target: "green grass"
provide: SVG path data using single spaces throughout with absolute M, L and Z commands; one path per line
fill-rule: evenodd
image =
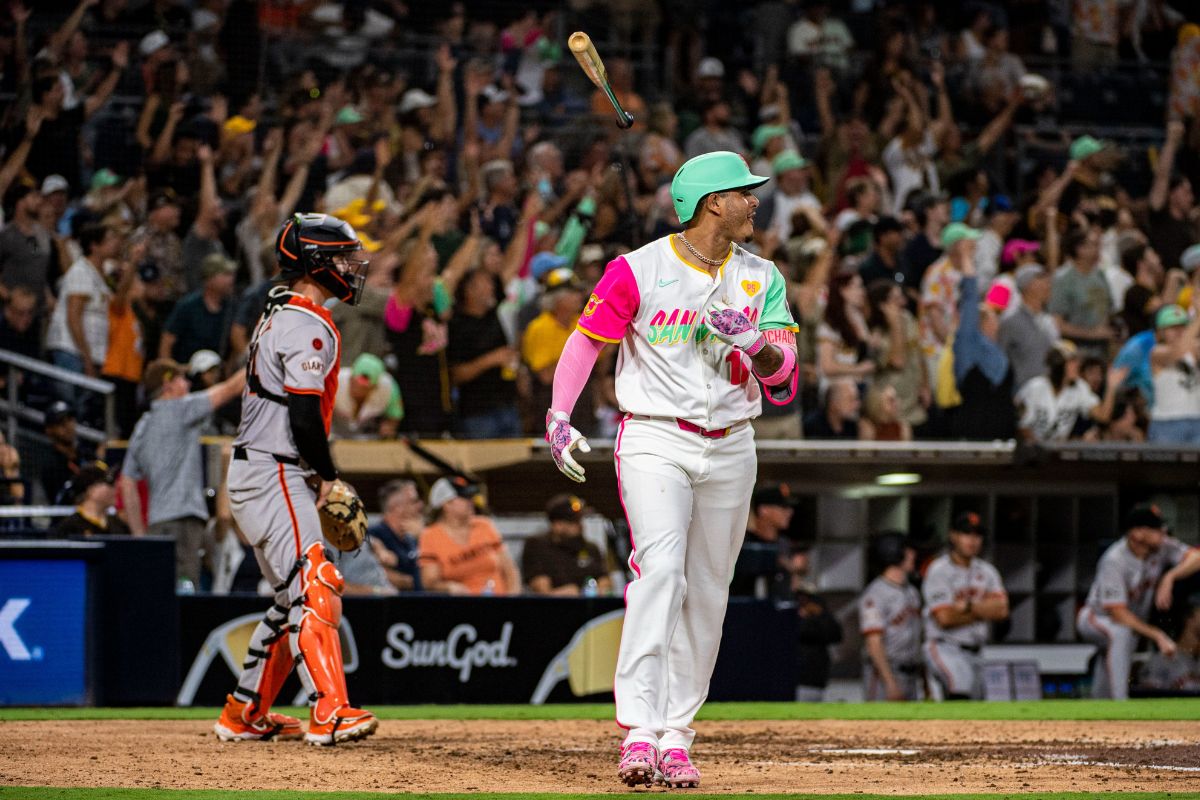
M 479 800 L 486 797 L 495 800 L 579 800 L 583 798 L 630 797 L 633 793 L 591 794 L 485 793 L 463 794 L 426 794 L 359 792 L 335 792 L 200 790 L 94 788 L 46 788 L 0 787 L 0 799 L 25 800 L 375 800 L 388 797 L 401 797 L 405 800 Z M 835 794 L 819 795 L 787 794 L 755 794 L 761 800 L 798 800 L 809 797 L 818 800 L 1003 800 L 1010 798 L 1021 800 L 1177 800 L 1200 797 L 1200 793 L 1088 793 L 974 794 L 924 795 Z M 696 794 L 686 793 L 688 800 L 724 800 L 730 795 Z
M 1054 700 L 1002 703 L 965 702 L 955 703 L 872 704 L 744 703 L 710 703 L 701 710 L 700 720 L 1114 720 L 1200 720 L 1200 698 L 1131 700 L 1122 702 L 1102 700 Z M 494 719 L 499 720 L 613 720 L 612 704 L 565 704 L 540 706 L 520 705 L 440 705 L 386 706 L 372 708 L 382 720 Z M 215 708 L 0 708 L 0 721 L 71 720 L 209 720 L 218 714 Z M 282 712 L 305 716 L 303 709 L 281 708 Z

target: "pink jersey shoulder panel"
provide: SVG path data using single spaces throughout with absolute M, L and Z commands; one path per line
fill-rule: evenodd
M 619 342 L 636 314 L 640 303 L 640 294 L 635 276 L 627 260 L 622 256 L 609 263 L 604 275 L 593 290 L 578 322 L 578 328 L 585 334 L 595 339 L 611 343 Z

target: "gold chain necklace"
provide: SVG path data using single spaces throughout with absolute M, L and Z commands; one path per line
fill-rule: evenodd
M 678 235 L 679 239 L 683 242 L 690 253 L 703 262 L 709 265 L 719 267 L 724 263 L 724 259 L 714 260 L 702 255 L 686 238 L 681 231 Z

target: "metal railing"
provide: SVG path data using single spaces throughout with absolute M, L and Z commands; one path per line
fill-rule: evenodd
M 6 350 L 0 350 L 0 362 L 6 366 L 7 394 L 5 400 L 0 400 L 0 412 L 7 415 L 6 433 L 10 442 L 17 440 L 18 420 L 24 420 L 40 427 L 44 426 L 45 412 L 25 406 L 19 399 L 19 378 L 22 373 L 32 373 L 54 381 L 104 396 L 105 412 L 105 429 L 101 431 L 83 424 L 76 425 L 79 438 L 101 444 L 116 435 L 114 383 L 65 370 L 59 367 Z

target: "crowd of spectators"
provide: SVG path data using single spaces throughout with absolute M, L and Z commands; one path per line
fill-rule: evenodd
M 0 12 L 0 197 L 0 347 L 114 385 L 112 435 L 128 437 L 161 388 L 147 367 L 163 358 L 188 369 L 172 392 L 211 389 L 237 375 L 273 275 L 275 233 L 290 213 L 315 209 L 342 216 L 360 232 L 371 263 L 361 304 L 332 309 L 343 336 L 343 366 L 332 431 L 340 437 L 540 435 L 556 361 L 592 287 L 612 257 L 677 228 L 667 184 L 684 159 L 716 149 L 734 149 L 772 180 L 761 189 L 751 250 L 776 262 L 787 278 L 798 334 L 804 388 L 792 405 L 766 408 L 756 424 L 760 437 L 904 440 L 916 438 L 1200 442 L 1200 251 L 1193 183 L 1200 175 L 1200 28 L 1188 7 L 1104 0 L 1046 3 L 1038 25 L 1021 22 L 1005 3 L 859 2 L 846 9 L 818 0 L 703 6 L 681 26 L 650 0 L 558 10 L 458 2 L 435 8 L 392 3 L 311 4 L 236 0 L 83 0 L 67 14 L 13 2 Z M 1098 137 L 1087 125 L 1062 126 L 1060 86 L 1026 65 L 1050 58 L 1054 77 L 1115 76 L 1119 58 L 1160 67 L 1161 134 L 1145 145 Z M 103 407 L 94 394 L 30 377 L 18 387 L 26 404 L 45 410 L 49 460 L 16 486 L 20 458 L 4 461 L 9 499 L 27 488 L 52 503 L 72 470 L 100 453 L 75 457 L 62 419 L 104 428 Z M 561 44 L 572 24 L 587 24 L 605 49 L 614 91 L 638 123 L 621 133 L 602 94 L 591 89 Z M 619 417 L 612 376 L 617 348 L 607 348 L 576 417 L 587 435 L 611 434 Z M 201 432 L 229 433 L 238 421 L 236 400 L 197 424 Z M 442 526 L 462 533 L 450 501 Z

